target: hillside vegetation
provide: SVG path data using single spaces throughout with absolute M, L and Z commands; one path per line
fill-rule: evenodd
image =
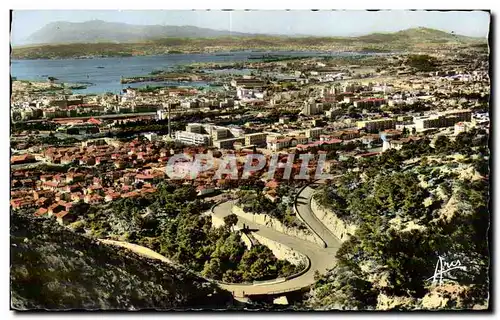
M 323 309 L 403 309 L 407 310 L 426 309 L 483 309 L 488 307 L 489 262 L 488 233 L 490 215 L 488 209 L 489 196 L 487 135 L 483 132 L 473 131 L 459 134 L 454 142 L 441 135 L 431 148 L 428 141 L 423 140 L 405 146 L 399 151 L 389 150 L 377 159 L 361 160 L 358 164 L 359 172 L 350 172 L 334 185 L 325 186 L 316 196 L 317 202 L 333 211 L 340 220 L 358 226 L 354 235 L 342 245 L 337 254 L 338 265 L 326 274 L 318 277 L 309 301 L 312 307 Z M 433 276 L 439 256 L 449 263 L 459 261 L 467 270 L 456 270 L 444 276 L 450 278 L 440 287 L 428 279 Z

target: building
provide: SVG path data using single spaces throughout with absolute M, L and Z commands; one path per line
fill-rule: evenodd
M 286 117 L 280 117 L 279 119 L 279 123 L 282 124 L 288 124 L 290 122 L 290 118 Z
M 195 133 L 199 133 L 199 134 L 203 133 L 204 129 L 202 125 L 200 124 L 195 123 L 191 123 L 187 125 L 186 126 L 186 131 L 188 132 Z
M 214 128 L 211 132 L 212 141 L 225 139 L 229 137 L 229 130 L 226 128 Z
M 358 129 L 365 129 L 368 131 L 379 131 L 389 129 L 394 129 L 396 125 L 396 121 L 394 119 L 388 118 L 381 118 L 383 119 L 378 119 L 362 121 L 357 122 L 357 125 Z
M 223 149 L 233 149 L 235 143 L 240 142 L 238 143 L 243 143 L 245 142 L 245 138 L 241 137 L 236 137 L 238 138 L 232 138 L 214 141 L 213 143 L 216 148 Z
M 196 133 L 185 131 L 177 131 L 175 134 L 175 140 L 184 144 L 191 145 L 206 146 L 210 145 L 210 137 L 209 135 Z
M 456 117 L 460 120 L 459 121 L 469 122 L 471 121 L 472 113 L 470 110 L 447 110 L 449 111 L 440 112 L 439 115 L 440 115 L 448 117 Z
M 253 145 L 262 146 L 266 145 L 266 138 L 267 134 L 265 133 L 252 133 L 254 134 L 249 134 L 245 135 L 245 145 Z
M 414 118 L 415 127 L 419 131 L 431 128 L 438 128 L 454 126 L 457 122 L 470 122 L 471 118 L 471 111 L 466 112 L 448 111 L 446 112 L 441 112 L 437 114 L 425 116 L 417 117 Z
M 36 162 L 35 156 L 34 156 L 30 154 L 25 154 L 17 156 L 12 156 L 11 159 L 11 164 L 20 164 Z
M 253 78 L 249 79 L 241 78 L 243 79 L 235 79 L 231 81 L 231 86 L 235 87 L 235 88 L 239 87 L 248 88 L 261 88 L 267 85 L 265 81 Z
M 358 108 L 362 108 L 377 107 L 382 105 L 386 103 L 386 100 L 381 98 L 367 98 L 369 99 L 365 99 L 359 100 L 354 102 L 354 107 Z
M 323 106 L 321 103 L 317 103 L 312 101 L 306 101 L 302 110 L 302 114 L 309 116 L 319 114 L 323 112 Z
M 151 132 L 150 133 L 146 133 L 145 132 L 144 137 L 150 141 L 153 141 L 151 142 L 158 140 L 158 134 Z
M 305 136 L 297 135 L 299 136 L 281 137 L 272 139 L 267 141 L 267 149 L 273 151 L 278 151 L 282 150 L 286 148 L 294 147 L 300 144 L 307 144 L 309 139 Z
M 244 129 L 237 127 L 230 127 L 229 130 L 232 135 L 232 136 L 237 137 L 243 137 L 245 133 Z
M 384 85 L 377 85 L 372 87 L 372 91 L 376 92 L 391 93 L 394 89 L 394 87 L 389 85 L 389 86 L 386 84 L 382 84 Z
M 345 140 L 349 140 L 357 138 L 360 136 L 360 132 L 357 130 L 339 130 L 341 131 L 336 131 L 331 134 L 331 137 L 337 139 Z
M 459 122 L 454 125 L 454 134 L 457 135 L 463 132 L 466 132 L 470 130 L 473 126 L 474 125 L 470 122 Z
M 290 145 L 293 138 L 289 137 L 282 138 L 276 138 L 272 139 L 267 142 L 267 149 L 273 151 L 279 151 L 290 146 Z
M 323 131 L 323 129 L 321 128 L 310 128 L 312 129 L 307 129 L 305 132 L 305 136 L 311 140 L 319 138 Z
M 325 111 L 325 113 L 326 117 L 330 118 L 334 118 L 335 116 L 343 114 L 342 113 L 342 109 L 337 107 L 333 107 L 330 109 Z
M 168 111 L 166 110 L 160 109 L 162 110 L 157 110 L 156 114 L 156 118 L 159 120 L 164 120 L 168 118 Z
M 237 93 L 236 94 L 239 99 L 244 100 L 259 99 L 263 99 L 265 95 L 263 91 L 256 89 L 250 89 L 238 87 L 237 89 Z

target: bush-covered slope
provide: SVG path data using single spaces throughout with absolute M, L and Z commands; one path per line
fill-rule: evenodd
M 309 306 L 319 309 L 402 310 L 487 309 L 489 305 L 489 280 L 490 250 L 488 245 L 489 219 L 489 153 L 487 147 L 488 136 L 484 132 L 473 130 L 456 136 L 454 142 L 444 136 L 438 136 L 432 148 L 426 139 L 406 145 L 399 151 L 391 150 L 384 152 L 380 157 L 360 160 L 357 164 L 359 170 L 347 173 L 338 181 L 319 190 L 316 199 L 320 204 L 334 212 L 339 219 L 358 226 L 354 235 L 344 242 L 337 253 L 337 266 L 324 275 L 318 276 L 308 301 Z M 436 273 L 436 264 L 443 258 L 443 283 L 433 282 L 433 274 L 440 278 Z M 458 269 L 449 266 L 453 264 L 464 268 Z
M 39 219 L 13 214 L 11 220 L 11 306 L 17 310 L 34 309 L 139 309 L 150 308 L 159 309 L 216 308 L 225 308 L 233 302 L 230 293 L 187 272 L 158 262 L 142 258 L 128 251 L 106 246 L 88 238 L 68 231 L 49 220 Z

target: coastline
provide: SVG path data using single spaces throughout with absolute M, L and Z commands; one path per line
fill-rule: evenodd
M 262 55 L 263 52 L 277 53 L 283 55 L 299 53 L 309 53 L 313 55 L 321 55 L 334 56 L 346 54 L 349 55 L 365 55 L 370 56 L 400 54 L 406 53 L 408 51 L 394 50 L 379 51 L 375 49 L 372 51 L 367 51 L 366 48 L 350 48 L 349 50 L 337 48 L 320 49 L 306 48 L 289 49 L 285 48 L 267 48 L 247 50 L 243 49 L 240 50 L 236 49 L 232 50 L 230 55 L 225 53 L 229 52 L 226 47 L 219 50 L 191 51 L 185 51 L 172 53 L 150 54 L 133 53 L 129 55 L 118 54 L 85 56 L 71 56 L 65 57 L 57 56 L 53 57 L 53 56 L 26 57 L 18 56 L 13 53 L 15 49 L 13 47 L 10 58 L 10 62 L 21 61 L 52 60 L 93 60 L 111 58 L 124 58 L 147 57 L 166 57 L 174 55 L 185 55 L 202 54 L 220 56 L 224 55 L 225 56 L 234 56 L 238 53 L 258 54 Z M 259 60 L 254 58 L 249 60 Z

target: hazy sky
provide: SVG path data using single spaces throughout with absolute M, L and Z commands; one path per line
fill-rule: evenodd
M 303 11 L 297 10 L 287 11 L 283 10 L 249 11 L 186 11 L 148 10 L 140 11 L 80 10 L 15 10 L 12 15 L 12 40 L 14 44 L 22 43 L 25 38 L 48 23 L 56 21 L 82 22 L 95 19 L 113 22 L 121 22 L 133 24 L 150 25 L 156 24 L 165 25 L 189 25 L 208 28 L 241 32 L 258 33 L 283 34 L 291 35 L 295 34 L 323 36 L 341 36 L 360 35 L 375 32 L 391 32 L 414 27 L 427 27 L 469 36 L 487 37 L 489 28 L 489 16 L 487 12 L 475 11 L 451 11 L 447 12 L 429 11 L 404 11 L 400 10 L 371 12 L 365 11 Z

